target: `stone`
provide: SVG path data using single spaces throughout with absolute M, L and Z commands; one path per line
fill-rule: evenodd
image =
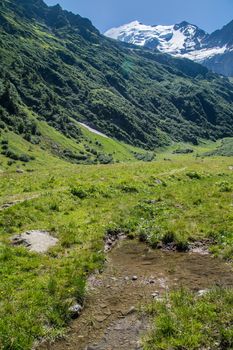
M 83 309 L 83 308 L 80 304 L 76 304 L 74 305 L 69 308 L 69 312 L 71 315 L 71 317 L 75 319 L 75 318 L 79 317 Z
M 117 278 L 115 277 L 111 277 L 112 282 L 113 281 L 117 281 Z
M 108 306 L 108 304 L 104 303 L 106 304 L 100 304 L 100 307 L 103 308 L 107 308 Z
M 164 183 L 159 179 L 156 179 L 155 182 L 156 184 L 161 185 Z
M 137 281 L 138 279 L 138 278 L 135 274 L 132 278 L 132 281 Z
M 155 204 L 160 201 L 157 200 L 155 199 L 153 200 L 147 200 L 146 202 L 149 204 Z
M 201 297 L 207 294 L 209 291 L 208 289 L 203 289 L 205 290 L 200 290 L 197 292 L 197 296 Z
M 157 249 L 163 249 L 163 243 L 161 242 L 160 241 L 157 245 Z
M 119 232 L 115 233 L 116 232 L 111 233 L 107 234 L 104 240 L 105 242 L 104 248 L 104 252 L 107 253 L 112 250 L 113 247 L 117 244 L 119 240 L 121 240 L 125 238 L 125 235 L 123 233 Z
M 105 321 L 108 317 L 107 315 L 102 315 L 104 314 L 95 316 L 95 319 L 96 321 L 101 323 L 101 322 Z
M 13 236 L 11 240 L 13 245 L 23 245 L 29 249 L 31 251 L 39 253 L 46 253 L 50 247 L 52 247 L 56 245 L 58 241 L 58 239 L 50 235 L 50 233 L 46 231 L 40 230 L 33 230 L 31 231 L 27 231 L 19 235 L 17 235 Z
M 159 297 L 160 293 L 157 291 L 156 291 L 151 294 L 151 295 L 153 299 L 157 299 Z
M 106 316 L 110 316 L 112 314 L 110 309 L 108 309 L 104 311 L 104 315 Z
M 131 307 L 130 308 L 130 309 L 126 311 L 123 315 L 126 316 L 130 315 L 136 312 L 136 308 L 133 306 Z

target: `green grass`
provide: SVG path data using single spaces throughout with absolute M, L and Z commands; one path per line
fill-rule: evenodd
M 6 129 L 0 132 L 0 171 L 9 170 L 13 171 L 17 168 L 28 170 L 42 168 L 47 164 L 51 167 L 61 164 L 65 165 L 67 161 L 72 163 L 83 164 L 113 163 L 120 162 L 131 162 L 137 160 L 139 156 L 145 161 L 151 161 L 154 157 L 154 152 L 149 152 L 139 148 L 128 145 L 111 138 L 105 138 L 100 135 L 95 134 L 84 127 L 79 125 L 75 120 L 73 124 L 80 128 L 79 140 L 64 135 L 43 121 L 38 121 L 35 114 L 25 108 L 24 110 L 30 121 L 35 124 L 39 133 L 39 142 L 29 142 L 20 135 Z M 26 162 L 12 159 L 12 156 L 4 157 L 4 146 L 14 154 L 18 156 L 24 155 L 33 159 Z M 4 142 L 8 143 L 6 147 Z
M 155 302 L 148 307 L 147 312 L 154 317 L 153 329 L 144 341 L 144 350 L 166 350 L 170 349 L 175 350 L 191 350 L 208 349 L 215 350 L 220 349 L 231 350 L 233 347 L 233 311 L 232 307 L 233 301 L 233 293 L 232 289 L 227 290 L 221 289 L 216 289 L 201 297 L 199 297 L 185 290 L 173 292 L 162 301 Z
M 228 138 L 223 140 L 222 141 L 219 146 L 215 149 L 206 153 L 206 155 L 215 156 L 226 156 L 230 157 L 233 156 L 233 140 L 232 138 Z
M 136 160 L 134 155 L 135 153 L 142 154 L 146 154 L 147 152 L 141 149 L 118 141 L 111 138 L 106 138 L 100 135 L 95 134 L 91 132 L 86 128 L 82 126 L 81 125 L 81 129 L 83 134 L 86 138 L 90 145 L 90 141 L 92 143 L 91 144 L 96 146 L 96 141 L 97 142 L 98 142 L 102 145 L 100 146 L 97 145 L 97 149 L 104 151 L 104 153 L 113 155 L 114 159 L 117 161 L 134 161 Z M 153 152 L 148 152 L 151 153 Z
M 45 151 L 44 153 L 34 144 L 33 150 L 37 156 L 35 160 L 26 165 L 24 173 L 17 173 L 13 167 L 3 167 L 0 176 L 0 205 L 17 200 L 23 201 L 0 212 L 0 312 L 1 316 L 0 327 L 0 344 L 3 349 L 24 350 L 30 349 L 34 341 L 44 337 L 53 338 L 64 333 L 70 318 L 68 312 L 69 305 L 76 301 L 82 301 L 85 294 L 84 286 L 86 278 L 92 271 L 102 268 L 104 262 L 103 239 L 106 232 L 113 228 L 119 228 L 130 236 L 143 238 L 152 246 L 171 237 L 177 244 L 184 245 L 188 242 L 211 237 L 214 242 L 211 248 L 214 254 L 230 261 L 233 256 L 233 214 L 229 209 L 232 205 L 232 193 L 233 173 L 229 168 L 232 163 L 230 157 L 196 157 L 197 149 L 190 155 L 175 155 L 172 148 L 157 154 L 157 161 L 149 163 L 134 162 L 104 165 L 77 165 L 66 162 Z M 14 234 L 23 232 L 32 229 L 48 230 L 59 239 L 59 243 L 46 254 L 42 255 L 28 252 L 26 248 L 10 246 L 10 237 Z M 28 145 L 25 140 L 21 145 L 13 133 L 10 142 L 21 150 L 27 150 Z M 202 145 L 201 151 L 214 146 Z M 6 161 L 2 155 L 2 163 Z

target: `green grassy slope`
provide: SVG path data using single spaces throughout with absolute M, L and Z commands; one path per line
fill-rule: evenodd
M 110 138 L 105 138 L 88 130 L 84 126 L 79 126 L 81 134 L 79 140 L 65 135 L 43 121 L 36 119 L 36 115 L 24 109 L 25 113 L 32 122 L 35 123 L 39 136 L 39 141 L 35 140 L 34 142 L 27 140 L 20 135 L 6 128 L 0 132 L 0 169 L 9 169 L 14 170 L 17 168 L 28 170 L 35 168 L 47 166 L 52 167 L 58 163 L 60 158 L 64 160 L 64 167 L 69 162 L 83 164 L 105 164 L 124 161 L 133 161 L 140 159 L 147 161 L 151 161 L 154 157 L 154 153 L 143 150 L 138 148 Z M 78 122 L 74 121 L 74 124 L 78 126 Z
M 213 241 L 211 252 L 228 260 L 232 259 L 232 213 L 228 210 L 232 202 L 232 193 L 233 173 L 230 169 L 233 160 L 228 157 L 202 158 L 195 155 L 207 150 L 209 145 L 203 145 L 200 150 L 196 149 L 194 154 L 178 155 L 173 153 L 175 147 L 158 155 L 159 160 L 151 163 L 138 162 L 107 165 L 84 166 L 71 164 L 44 154 L 44 168 L 39 161 L 30 172 L 18 173 L 8 170 L 0 173 L 0 205 L 17 201 L 12 207 L 0 211 L 0 299 L 0 343 L 3 349 L 30 349 L 33 342 L 44 337 L 53 338 L 64 333 L 69 318 L 68 309 L 70 302 L 81 301 L 84 296 L 84 284 L 87 274 L 102 266 L 104 261 L 103 246 L 103 238 L 107 231 L 118 229 L 125 232 L 131 236 L 143 238 L 153 247 L 159 242 L 171 237 L 181 247 L 185 247 L 187 242 L 209 238 Z M 23 232 L 31 229 L 43 229 L 48 230 L 59 239 L 59 244 L 44 255 L 28 252 L 26 248 L 10 246 L 10 237 L 14 234 Z
M 233 140 L 232 138 L 228 138 L 223 140 L 222 140 L 218 147 L 212 151 L 208 152 L 207 155 L 226 156 L 230 157 L 233 156 Z
M 89 21 L 62 10 L 59 6 L 49 8 L 42 1 L 30 0 L 2 0 L 0 6 L 0 62 L 1 66 L 0 77 L 0 113 L 1 117 L 0 128 L 9 128 L 18 133 L 31 142 L 40 142 L 40 136 L 35 121 L 31 120 L 26 112 L 25 106 L 36 114 L 36 119 L 44 121 L 65 135 L 81 141 L 82 135 L 80 128 L 74 120 L 84 122 L 110 136 L 126 143 L 136 146 L 153 150 L 158 146 L 168 144 L 171 140 L 197 143 L 200 138 L 213 139 L 232 135 L 233 97 L 233 87 L 228 80 L 208 72 L 206 68 L 187 60 L 176 59 L 158 53 L 154 53 L 112 41 L 100 35 Z

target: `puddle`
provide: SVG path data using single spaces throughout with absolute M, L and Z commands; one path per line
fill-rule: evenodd
M 54 350 L 127 350 L 141 350 L 140 339 L 149 326 L 145 316 L 139 316 L 135 309 L 172 288 L 177 288 L 183 286 L 195 291 L 205 290 L 214 286 L 233 286 L 233 276 L 231 268 L 221 260 L 212 258 L 211 256 L 192 253 L 181 253 L 152 250 L 142 243 L 124 240 L 116 248 L 109 253 L 106 268 L 102 275 L 92 276 L 89 280 L 88 294 L 84 310 L 80 317 L 71 324 L 70 331 L 67 338 L 54 344 L 45 344 L 39 349 Z

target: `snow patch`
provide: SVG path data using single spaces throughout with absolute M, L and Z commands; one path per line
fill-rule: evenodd
M 183 54 L 184 55 L 177 55 L 179 56 L 193 60 L 200 63 L 207 59 L 211 58 L 217 55 L 223 54 L 227 51 L 227 47 L 225 46 L 223 47 L 217 47 L 204 49 L 198 50 Z
M 185 37 L 183 33 L 179 30 L 173 30 L 173 34 L 171 39 L 169 42 L 165 42 L 158 48 L 162 51 L 166 51 L 168 53 L 176 53 L 185 48 Z
M 109 138 L 109 137 L 101 132 L 98 131 L 92 128 L 84 123 L 79 122 L 79 124 L 86 128 L 87 129 L 91 132 L 100 136 L 107 138 Z

